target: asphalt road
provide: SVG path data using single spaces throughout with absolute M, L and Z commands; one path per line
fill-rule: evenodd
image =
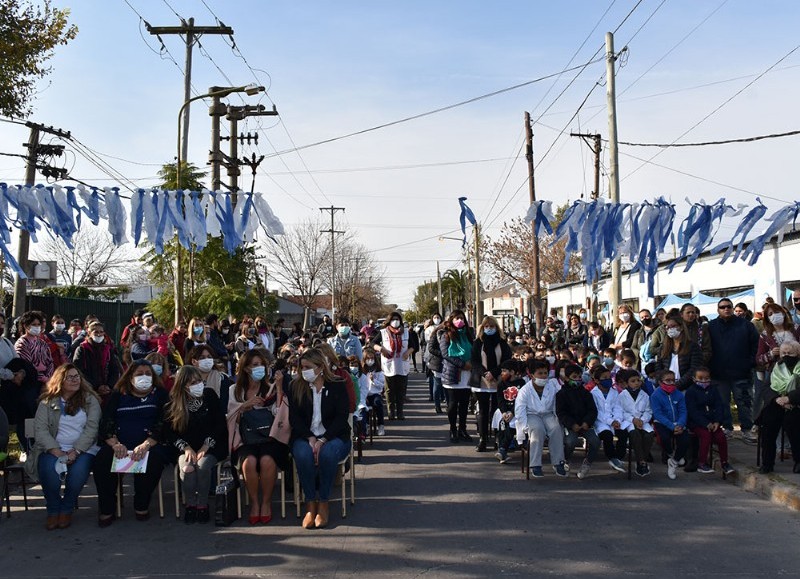
M 355 575 L 389 577 L 467 577 L 556 575 L 575 576 L 749 576 L 800 575 L 800 517 L 721 480 L 721 475 L 679 474 L 677 481 L 668 481 L 663 465 L 657 464 L 650 478 L 629 480 L 600 461 L 585 481 L 574 477 L 581 453 L 573 455 L 573 477 L 559 480 L 547 466 L 545 479 L 527 481 L 521 473 L 518 453 L 511 464 L 501 466 L 490 453 L 477 454 L 471 444 L 450 445 L 445 416 L 434 415 L 421 375 L 414 374 L 409 389 L 408 421 L 387 423 L 387 436 L 366 449 L 363 463 L 356 465 L 357 501 L 343 520 L 339 503 L 332 503 L 330 529 L 305 531 L 289 506 L 288 518 L 253 528 L 241 521 L 228 528 L 182 524 L 172 514 L 171 471 L 165 475 L 167 518 L 136 522 L 129 507 L 122 519 L 106 529 L 97 528 L 94 489 L 89 484 L 70 530 L 45 532 L 41 495 L 36 489 L 31 511 L 24 513 L 16 500 L 12 518 L 0 521 L 1 567 L 2 577 L 139 577 L 217 575 L 333 577 Z

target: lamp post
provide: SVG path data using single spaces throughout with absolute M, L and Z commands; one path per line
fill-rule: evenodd
M 231 94 L 244 92 L 251 96 L 266 90 L 263 86 L 251 84 L 235 87 L 212 87 L 208 93 L 190 98 L 183 103 L 179 110 L 178 117 L 176 179 L 176 190 L 182 190 L 181 183 L 181 166 L 187 159 L 183 159 L 181 143 L 182 139 L 181 125 L 184 110 L 194 101 L 206 98 L 221 98 Z M 174 283 L 175 325 L 180 321 L 183 309 L 183 297 L 182 293 L 183 281 L 183 267 L 181 261 L 181 247 L 179 242 L 176 246 L 176 266 Z

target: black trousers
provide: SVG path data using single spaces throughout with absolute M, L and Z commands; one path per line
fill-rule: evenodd
M 497 392 L 476 392 L 478 407 L 477 425 L 480 438 L 488 441 L 489 428 L 490 420 L 497 408 Z
M 768 467 L 774 467 L 776 456 L 776 444 L 781 428 L 783 428 L 791 444 L 792 455 L 795 463 L 800 462 L 800 409 L 785 410 L 774 399 L 765 405 L 760 414 L 761 454 L 762 464 Z
M 101 448 L 96 457 L 93 468 L 94 474 L 94 479 L 98 495 L 99 509 L 100 514 L 104 516 L 113 515 L 116 511 L 118 474 L 110 472 L 114 454 L 113 449 L 103 442 Z M 158 448 L 152 448 L 149 454 L 146 473 L 132 475 L 134 483 L 134 510 L 143 512 L 148 510 L 152 495 L 158 484 L 164 467 L 167 462 L 163 453 L 159 452 Z
M 610 431 L 606 430 L 598 434 L 603 446 L 604 453 L 607 459 L 610 460 L 616 458 L 621 460 L 625 458 L 628 435 L 627 431 L 621 430 Z M 613 439 L 616 434 L 617 438 L 616 445 Z
M 388 391 L 388 399 L 390 412 L 390 416 L 397 414 L 397 418 L 403 416 L 403 406 L 407 391 L 408 376 L 394 375 L 396 376 L 386 376 L 385 379 Z
M 469 388 L 459 388 L 455 389 L 449 389 L 449 394 L 447 410 L 451 431 L 457 430 L 462 431 L 466 431 L 467 418 L 469 401 L 471 392 Z

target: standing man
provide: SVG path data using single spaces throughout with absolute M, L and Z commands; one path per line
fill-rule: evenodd
M 732 394 L 736 404 L 743 440 L 754 443 L 756 435 L 750 431 L 753 425 L 752 414 L 752 373 L 755 366 L 759 336 L 754 326 L 745 319 L 734 316 L 732 300 L 723 297 L 718 303 L 718 317 L 708 324 L 708 333 L 710 338 L 712 354 L 710 361 L 712 382 L 719 391 L 723 401 L 723 427 L 729 437 L 733 429 L 732 415 L 730 409 L 730 399 Z

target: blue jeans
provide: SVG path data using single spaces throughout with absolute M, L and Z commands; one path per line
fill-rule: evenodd
M 564 437 L 565 460 L 569 460 L 575 449 L 579 438 L 584 438 L 587 443 L 587 448 L 586 461 L 591 464 L 595 459 L 600 447 L 600 440 L 594 429 L 590 429 L 580 434 L 568 429 Z
M 39 456 L 38 467 L 38 472 L 46 503 L 47 515 L 70 514 L 75 510 L 77 499 L 87 480 L 93 464 L 94 456 L 87 453 L 80 454 L 74 463 L 68 466 L 63 499 L 61 493 L 61 480 L 59 474 L 55 470 L 57 458 L 48 452 L 44 452 Z
M 723 403 L 723 427 L 729 430 L 733 430 L 733 425 L 732 414 L 730 410 L 730 400 L 732 394 L 737 407 L 739 423 L 742 431 L 749 431 L 753 425 L 752 416 L 752 389 L 753 385 L 751 379 L 744 379 L 740 380 L 717 380 L 713 381 L 721 396 Z
M 437 377 L 432 375 L 432 390 L 434 402 L 436 406 L 441 406 L 441 404 L 447 402 L 446 393 L 445 389 L 443 387 L 441 377 Z
M 349 455 L 352 441 L 338 438 L 333 439 L 325 443 L 319 453 L 318 465 L 314 463 L 313 451 L 307 439 L 301 438 L 294 441 L 292 448 L 292 454 L 296 465 L 300 483 L 306 502 L 314 501 L 317 496 L 317 488 L 316 481 L 319 476 L 319 483 L 318 500 L 324 502 L 329 500 L 331 489 L 337 470 L 339 462 Z

